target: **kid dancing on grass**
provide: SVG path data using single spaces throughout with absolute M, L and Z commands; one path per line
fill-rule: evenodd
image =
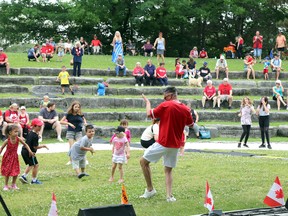
M 92 143 L 93 137 L 95 133 L 95 129 L 94 129 L 93 125 L 87 125 L 85 128 L 86 135 L 79 140 L 73 144 L 69 152 L 69 156 L 71 157 L 73 170 L 74 169 L 75 170 L 78 178 L 80 179 L 85 176 L 90 176 L 85 172 L 86 162 L 86 155 L 87 151 L 89 151 L 93 154 L 95 152 L 93 148 L 92 147 Z
M 20 172 L 20 166 L 17 153 L 19 142 L 21 142 L 29 152 L 29 157 L 33 157 L 34 155 L 30 148 L 22 139 L 18 137 L 19 129 L 18 125 L 12 124 L 13 125 L 8 125 L 5 131 L 5 134 L 8 139 L 6 139 L 0 149 L 0 155 L 6 146 L 6 150 L 2 158 L 1 171 L 2 176 L 4 176 L 4 180 L 5 182 L 3 190 L 7 191 L 11 188 L 12 189 L 18 190 L 19 189 L 16 185 L 16 181 L 18 176 Z M 8 184 L 10 176 L 12 176 L 12 183 L 11 187 L 8 186 Z
M 60 79 L 61 83 L 60 81 L 61 85 L 62 95 L 66 94 L 64 93 L 65 91 L 65 87 L 68 87 L 71 92 L 72 95 L 74 95 L 74 93 L 71 86 L 70 87 L 69 79 L 70 75 L 69 74 L 66 70 L 66 67 L 64 66 L 62 66 L 62 70 L 59 74 L 56 80 L 57 83 Z
M 118 126 L 115 132 L 115 136 L 112 140 L 113 147 L 112 150 L 112 169 L 111 176 L 109 180 L 109 182 L 113 182 L 114 180 L 114 175 L 117 165 L 118 165 L 119 170 L 120 174 L 120 178 L 118 182 L 118 183 L 122 183 L 124 182 L 123 175 L 123 170 L 122 166 L 126 161 L 126 160 L 130 158 L 130 148 L 129 143 L 125 135 L 125 128 L 121 126 Z
M 269 58 L 266 57 L 263 64 L 264 64 L 263 75 L 264 73 L 264 78 L 265 80 L 269 80 L 269 75 L 268 74 L 270 65 Z
M 32 170 L 32 179 L 31 184 L 42 184 L 42 182 L 37 179 L 37 177 L 39 166 L 37 159 L 35 156 L 29 157 L 29 153 L 28 149 L 24 146 L 22 148 L 21 154 L 24 161 L 27 166 L 23 174 L 19 179 L 23 184 L 28 183 L 27 177 L 29 172 Z M 36 118 L 31 121 L 32 132 L 31 130 L 27 136 L 26 141 L 26 142 L 31 150 L 35 155 L 38 149 L 45 148 L 48 150 L 50 149 L 45 145 L 39 145 L 38 140 L 39 140 L 39 136 L 38 135 L 42 125 L 43 125 L 43 122 L 37 118 Z

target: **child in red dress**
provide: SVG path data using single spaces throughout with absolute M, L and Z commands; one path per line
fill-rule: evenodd
M 26 148 L 29 152 L 29 157 L 33 156 L 33 153 L 29 147 L 22 139 L 18 137 L 19 130 L 18 126 L 13 124 L 14 125 L 8 125 L 5 132 L 7 138 L 4 142 L 0 149 L 0 155 L 5 147 L 7 147 L 2 159 L 1 170 L 2 177 L 3 175 L 5 179 L 5 184 L 3 190 L 7 191 L 11 188 L 16 190 L 20 189 L 16 186 L 16 181 L 18 176 L 20 172 L 20 168 L 17 151 L 19 142 L 21 142 Z M 12 183 L 11 187 L 8 186 L 9 176 L 12 176 Z

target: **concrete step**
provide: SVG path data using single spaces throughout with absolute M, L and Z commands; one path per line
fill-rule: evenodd
M 19 85 L 14 85 L 10 84 L 12 85 L 7 84 L 9 85 L 4 85 L 0 86 L 0 93 L 29 93 L 29 89 L 26 87 Z
M 21 75 L 40 76 L 57 76 L 61 70 L 57 68 L 11 68 L 11 74 Z M 110 69 L 112 70 L 104 70 L 94 69 L 84 68 L 82 69 L 81 69 L 83 76 L 110 76 L 112 77 L 116 75 L 114 67 Z M 229 74 L 229 78 L 232 79 L 246 79 L 246 73 L 243 71 L 230 71 Z M 255 74 L 256 79 L 264 79 L 263 72 L 261 71 L 256 71 Z M 282 72 L 281 71 L 279 79 L 288 79 L 288 73 Z M 175 77 L 175 72 L 173 71 L 168 71 L 167 74 L 168 77 L 173 78 Z M 216 76 L 216 72 L 215 74 L 214 68 L 210 67 L 211 72 L 213 78 L 217 77 Z M 269 73 L 270 79 L 274 80 L 275 78 L 275 73 L 273 73 L 269 71 Z M 133 68 L 129 68 L 127 72 L 127 76 L 131 76 Z M 0 71 L 1 76 L 6 74 L 6 70 L 0 70 Z M 224 73 L 220 73 L 220 79 L 224 79 Z M 72 69 L 67 69 L 67 70 L 71 75 L 72 73 Z

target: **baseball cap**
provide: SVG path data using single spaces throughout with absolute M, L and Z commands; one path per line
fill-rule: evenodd
M 36 118 L 34 118 L 31 123 L 31 126 L 42 126 L 43 124 L 43 123 L 40 119 Z
M 208 62 L 204 62 L 203 65 L 208 65 Z
M 281 84 L 281 80 L 276 80 L 275 84 L 276 83 L 277 84 Z
M 118 126 L 115 131 L 115 133 L 118 133 L 125 132 L 125 128 L 121 126 Z
M 223 80 L 224 82 L 228 82 L 228 78 L 224 78 Z
M 26 107 L 25 106 L 21 106 L 20 109 L 21 110 L 26 110 Z
M 3 49 L 4 48 L 0 47 L 0 51 L 3 51 Z

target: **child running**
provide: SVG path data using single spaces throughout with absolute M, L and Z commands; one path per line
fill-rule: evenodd
M 73 170 L 74 169 L 75 170 L 78 178 L 80 179 L 85 176 L 90 176 L 85 172 L 86 162 L 86 155 L 87 151 L 89 151 L 93 154 L 95 152 L 93 148 L 92 147 L 92 143 L 93 137 L 95 133 L 95 129 L 94 129 L 93 125 L 87 125 L 85 128 L 86 135 L 80 139 L 80 140 L 73 144 L 69 152 L 69 156 L 71 157 Z
M 74 95 L 74 93 L 71 86 L 70 85 L 69 80 L 69 76 L 70 76 L 68 72 L 66 71 L 66 67 L 64 66 L 62 66 L 62 70 L 59 74 L 56 80 L 57 81 L 61 80 L 60 84 L 61 83 L 62 96 L 63 95 L 65 94 L 65 87 L 68 87 L 70 90 L 72 95 Z
M 125 128 L 121 126 L 118 126 L 115 132 L 116 136 L 112 139 L 113 148 L 112 149 L 112 166 L 111 177 L 109 178 L 109 182 L 113 182 L 114 180 L 114 175 L 117 165 L 118 165 L 119 170 L 120 174 L 120 178 L 118 182 L 118 183 L 122 183 L 124 182 L 123 175 L 123 169 L 122 167 L 126 160 L 126 158 L 129 159 L 130 157 L 130 150 L 129 143 L 125 135 Z
M 24 161 L 27 166 L 23 174 L 19 178 L 19 179 L 23 184 L 27 184 L 28 183 L 27 178 L 28 174 L 32 169 L 32 179 L 31 184 L 42 184 L 42 182 L 37 179 L 38 169 L 39 171 L 39 166 L 37 158 L 35 156 L 29 157 L 29 152 L 25 146 L 23 146 L 22 149 L 21 154 Z M 41 129 L 41 127 L 43 124 L 43 122 L 37 118 L 36 118 L 32 120 L 31 125 L 32 129 L 29 133 L 26 139 L 26 142 L 31 150 L 35 155 L 37 151 L 37 149 L 45 148 L 49 150 L 47 146 L 45 145 L 39 145 L 38 140 L 40 139 L 39 138 L 38 134 Z
M 29 157 L 35 156 L 34 155 L 30 148 L 22 139 L 18 137 L 19 129 L 20 128 L 16 125 L 12 124 L 13 125 L 8 125 L 5 131 L 5 134 L 8 139 L 6 139 L 0 149 L 0 155 L 6 146 L 6 150 L 2 158 L 1 171 L 2 176 L 4 176 L 5 182 L 3 190 L 7 191 L 11 188 L 12 189 L 18 190 L 19 189 L 16 185 L 16 181 L 18 176 L 20 172 L 20 166 L 17 153 L 18 145 L 20 141 L 24 146 L 25 146 L 29 153 Z M 11 187 L 8 186 L 8 184 L 10 176 L 12 176 L 12 183 Z

